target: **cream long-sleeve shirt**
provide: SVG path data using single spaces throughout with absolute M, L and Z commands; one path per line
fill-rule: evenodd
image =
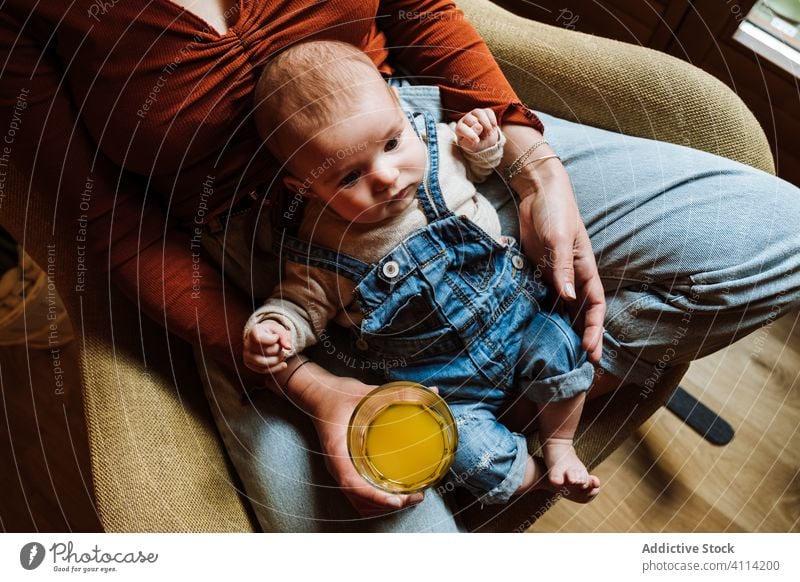
M 292 333 L 292 354 L 300 352 L 317 341 L 329 321 L 333 320 L 345 327 L 360 326 L 362 314 L 354 304 L 353 293 L 356 283 L 327 269 L 287 261 L 283 279 L 266 302 L 251 315 L 245 329 L 246 335 L 254 325 L 269 319 L 277 320 Z M 369 264 L 377 262 L 411 233 L 427 225 L 427 219 L 416 198 L 404 213 L 378 223 L 362 224 L 346 221 L 320 202 L 312 199 L 306 206 L 298 237 L 318 245 L 337 250 Z M 465 216 L 497 240 L 501 240 L 499 217 L 489 201 L 477 192 L 474 183 L 483 182 L 501 162 L 506 137 L 501 133 L 497 144 L 478 152 L 469 152 L 456 145 L 455 124 L 438 123 L 437 127 L 439 151 L 439 183 L 446 204 L 453 213 Z

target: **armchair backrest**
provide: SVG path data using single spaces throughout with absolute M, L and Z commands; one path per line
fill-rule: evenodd
M 664 53 L 638 46 L 540 23 L 514 15 L 487 0 L 457 0 L 457 4 L 486 41 L 499 65 L 521 99 L 532 108 L 564 118 L 622 133 L 684 145 L 732 159 L 774 174 L 774 160 L 766 137 L 757 120 L 738 96 L 720 81 L 697 67 Z

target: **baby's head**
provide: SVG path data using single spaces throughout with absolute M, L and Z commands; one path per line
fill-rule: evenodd
M 313 41 L 292 46 L 271 59 L 265 66 L 257 87 L 255 118 L 259 133 L 269 149 L 286 167 L 285 183 L 292 190 L 306 196 L 319 199 L 344 219 L 361 223 L 376 222 L 404 212 L 414 199 L 417 187 L 423 178 L 426 162 L 426 149 L 409 122 L 393 89 L 389 87 L 369 57 L 352 45 L 336 41 Z

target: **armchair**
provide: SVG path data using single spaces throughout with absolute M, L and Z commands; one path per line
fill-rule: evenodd
M 79 345 L 83 397 L 98 514 L 107 532 L 252 531 L 258 528 L 230 466 L 202 390 L 191 347 L 145 318 L 106 280 L 76 290 L 74 275 L 78 266 L 73 248 L 75 232 L 69 225 L 52 224 L 52 208 L 47 197 L 31 190 L 27 178 L 13 171 L 7 181 L 8 192 L 0 220 L 40 265 L 48 264 L 48 245 L 58 253 L 55 281 L 71 317 Z M 456 2 L 484 38 L 522 100 L 541 111 L 628 134 L 674 142 L 709 151 L 774 173 L 772 157 L 762 129 L 737 96 L 715 79 L 692 66 L 656 51 L 532 22 L 513 15 L 486 0 L 460 0 Z M 616 393 L 588 403 L 576 440 L 578 452 L 590 468 L 596 466 L 669 398 L 686 369 L 682 368 L 667 371 L 647 398 L 639 398 L 640 386 L 626 386 Z M 518 531 L 526 529 L 553 503 L 550 494 L 527 495 L 504 507 L 481 508 L 473 502 L 462 514 L 473 531 Z

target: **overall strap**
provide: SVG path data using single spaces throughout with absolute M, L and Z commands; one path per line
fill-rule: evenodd
M 430 113 L 426 112 L 416 114 L 407 113 L 412 126 L 422 141 L 426 144 L 428 151 L 428 159 L 425 177 L 418 191 L 418 197 L 421 207 L 430 223 L 453 215 L 445 203 L 439 183 L 439 159 L 438 136 L 436 121 Z
M 294 236 L 298 232 L 304 213 L 307 199 L 297 194 L 293 194 L 283 191 L 280 196 L 271 216 L 271 221 L 273 225 L 272 250 L 281 261 L 287 260 L 300 264 L 323 268 L 348 278 L 358 283 L 363 276 L 368 272 L 370 266 L 353 257 L 322 246 L 313 244 Z
M 291 235 L 285 230 L 275 230 L 275 235 L 273 239 L 273 250 L 281 260 L 288 260 L 292 262 L 325 269 L 333 272 L 340 276 L 346 277 L 358 284 L 371 268 L 368 264 L 346 254 L 302 240 Z

